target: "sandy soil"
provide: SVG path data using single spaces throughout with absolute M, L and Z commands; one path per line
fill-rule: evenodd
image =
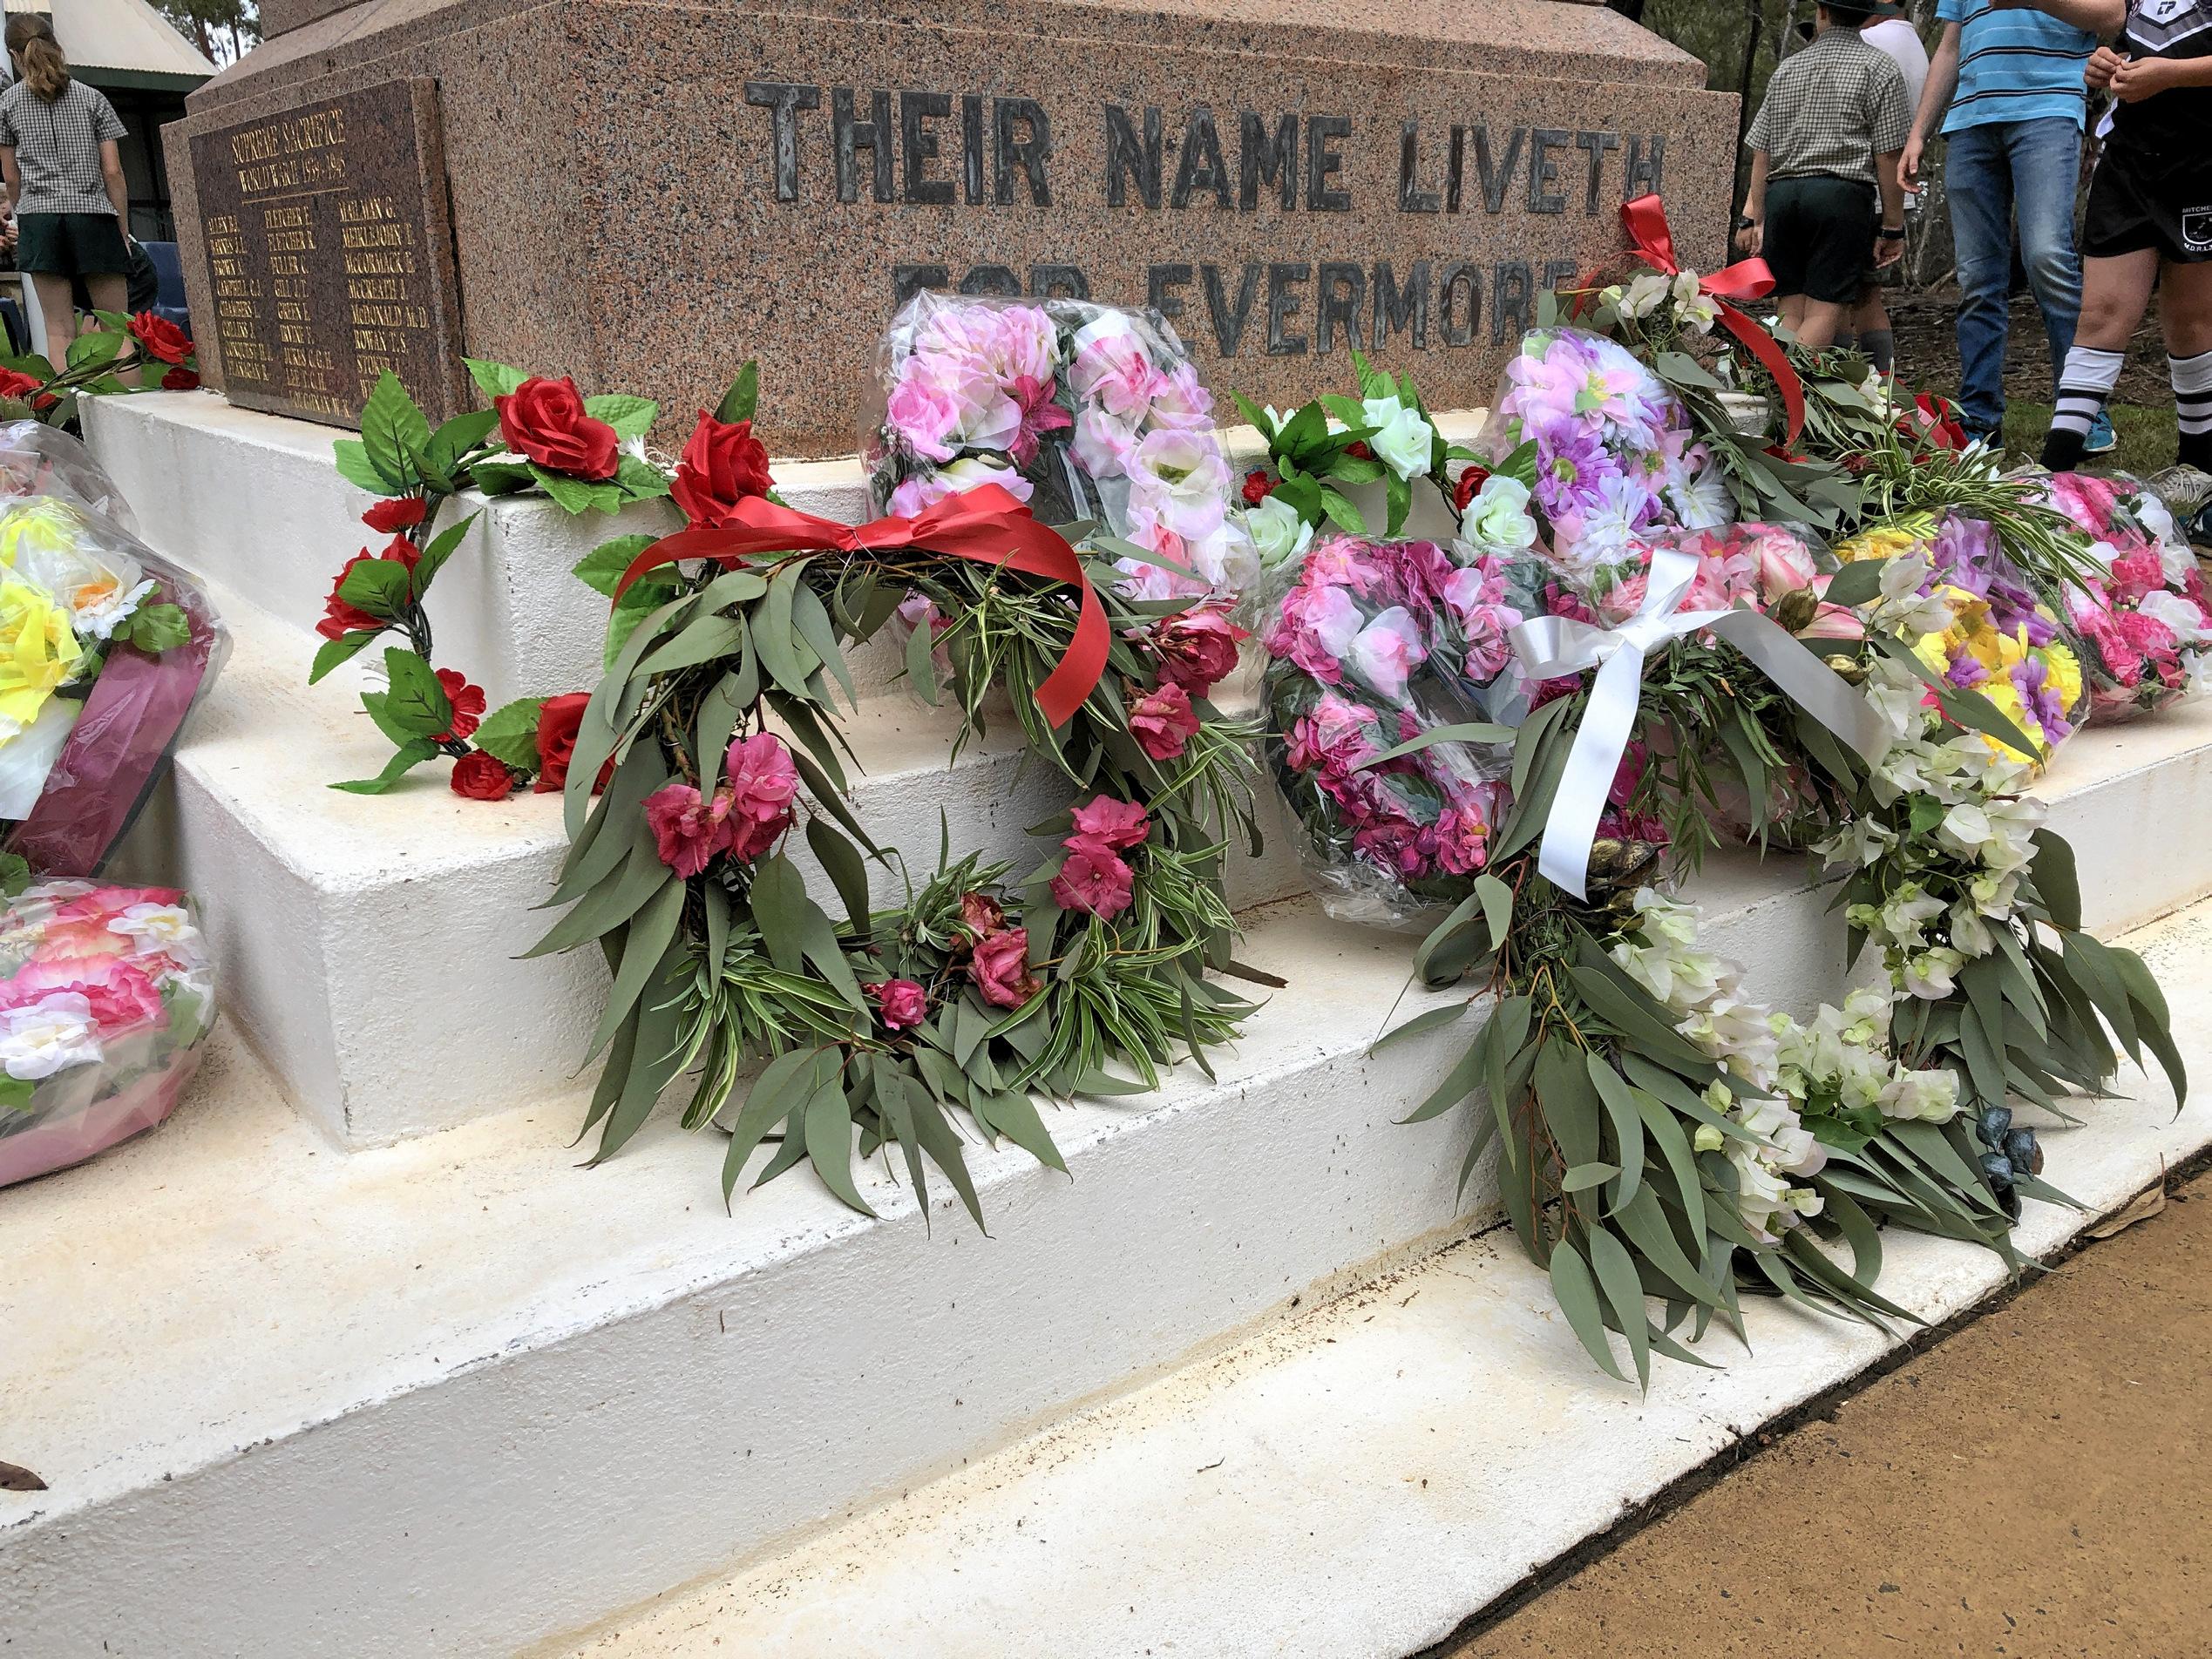
M 1445 1649 L 1450 1659 L 1636 1655 L 1640 1659 L 1859 1659 L 1859 1656 L 2091 1656 L 2100 1659 L 2194 1659 L 2212 1654 L 2212 1175 L 2170 1198 L 2162 1211 L 2075 1256 L 2043 1282 L 1774 1444 L 1686 1505 L 1463 1645 Z

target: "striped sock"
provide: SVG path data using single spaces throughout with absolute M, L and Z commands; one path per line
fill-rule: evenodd
M 2076 471 L 2085 457 L 2087 436 L 2098 416 L 2102 413 L 2124 367 L 2125 354 L 2074 346 L 2067 355 L 2058 392 L 2055 416 L 2043 450 L 2042 465 L 2054 472 Z
M 2212 350 L 2185 359 L 2169 357 L 2169 370 L 2175 394 L 2180 437 L 2180 463 L 2212 472 Z

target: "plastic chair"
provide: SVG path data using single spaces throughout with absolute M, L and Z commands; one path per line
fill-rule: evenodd
M 153 264 L 159 278 L 159 298 L 152 308 L 155 314 L 182 328 L 189 338 L 192 332 L 178 245 L 173 241 L 141 240 L 139 245 Z

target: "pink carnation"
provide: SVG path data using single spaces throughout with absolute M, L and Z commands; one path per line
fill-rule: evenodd
M 1435 825 L 1435 843 L 1437 864 L 1447 873 L 1462 877 L 1479 873 L 1487 863 L 1489 827 L 1488 815 L 1479 799 L 1472 796 L 1447 807 Z
M 116 957 L 33 961 L 25 965 L 0 985 L 0 1009 L 31 1006 L 56 993 L 72 992 L 83 995 L 90 1004 L 92 1018 L 104 1037 L 111 1038 L 140 1029 L 159 1029 L 167 1020 L 158 987 L 140 967 Z
M 729 797 L 718 794 L 712 802 L 703 800 L 695 786 L 673 782 L 645 798 L 643 808 L 661 861 L 685 878 L 701 873 L 713 858 L 731 847 L 735 834 L 729 820 Z

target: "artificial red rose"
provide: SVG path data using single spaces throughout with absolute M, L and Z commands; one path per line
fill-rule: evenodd
M 896 1032 L 918 1026 L 926 1016 L 927 1006 L 925 988 L 915 980 L 896 978 L 863 988 L 878 1005 L 879 1018 L 886 1029 Z
M 570 693 L 546 699 L 540 707 L 535 740 L 540 766 L 533 789 L 538 793 L 557 792 L 564 788 L 584 712 L 589 702 L 589 694 Z
M 373 555 L 365 548 L 347 561 L 336 576 L 326 606 L 326 615 L 317 625 L 316 632 L 325 640 L 335 640 L 351 631 L 381 628 L 388 620 L 368 613 L 339 598 L 347 575 L 359 565 L 378 559 L 395 560 L 404 565 L 411 572 L 416 568 L 421 553 L 403 536 L 395 536 L 382 552 Z
M 34 408 L 43 409 L 51 407 L 58 401 L 54 395 L 41 392 L 44 383 L 33 376 L 0 367 L 0 397 L 10 397 L 29 401 Z
M 1024 927 L 1001 931 L 976 942 L 968 969 L 987 1004 L 1008 1009 L 1020 1007 L 1038 992 L 1038 981 L 1028 971 L 1028 937 Z
M 182 392 L 198 389 L 200 384 L 200 377 L 196 370 L 180 366 L 172 368 L 164 374 L 160 384 L 163 389 L 176 392 Z
M 506 798 L 512 790 L 516 778 L 509 768 L 496 756 L 482 749 L 473 749 L 456 761 L 451 774 L 450 785 L 453 792 L 466 798 L 482 801 L 495 801 Z
M 1146 809 L 1141 805 L 1101 796 L 1072 810 L 1074 834 L 1063 843 L 1072 847 L 1077 840 L 1087 840 L 1113 850 L 1129 849 L 1142 843 L 1149 836 L 1150 823 Z
M 1365 441 L 1355 440 L 1347 446 L 1346 454 L 1350 457 L 1365 460 L 1374 459 L 1374 451 Z
M 1455 485 L 1454 499 L 1455 509 L 1462 512 L 1491 475 L 1489 471 L 1477 464 L 1469 464 L 1460 475 Z
M 619 461 L 619 437 L 611 425 L 588 414 L 573 381 L 565 376 L 558 380 L 535 376 L 524 381 L 512 393 L 494 398 L 503 439 L 511 449 L 550 471 L 584 479 L 600 480 L 614 475 Z
M 1133 871 L 1111 847 L 1082 836 L 1069 837 L 1062 870 L 1050 882 L 1051 897 L 1064 910 L 1094 915 L 1109 920 L 1128 908 L 1133 897 Z
M 363 522 L 370 528 L 381 533 L 392 535 L 420 525 L 426 516 L 427 504 L 424 497 L 407 496 L 379 500 L 363 515 Z
M 1275 482 L 1265 471 L 1256 469 L 1247 473 L 1242 484 L 1242 497 L 1247 505 L 1257 506 L 1272 494 Z
M 439 668 L 435 674 L 451 705 L 453 717 L 450 728 L 438 735 L 437 741 L 465 740 L 477 730 L 488 703 L 483 688 L 469 684 L 460 672 Z
M 192 341 L 178 326 L 150 312 L 142 312 L 131 318 L 127 331 L 146 354 L 161 362 L 171 364 L 180 364 L 193 354 Z
M 1236 671 L 1240 633 L 1218 610 L 1199 609 L 1165 618 L 1155 628 L 1152 645 L 1158 656 L 1160 678 L 1180 687 L 1193 696 L 1204 697 L 1214 685 Z
M 1191 705 L 1189 694 L 1178 685 L 1165 683 L 1134 704 L 1130 712 L 1130 728 L 1146 754 L 1157 762 L 1178 758 L 1184 752 L 1190 736 L 1198 731 L 1201 723 Z
M 726 423 L 702 411 L 695 430 L 684 449 L 669 490 L 673 501 L 694 525 L 712 526 L 727 524 L 738 500 L 766 495 L 771 485 L 768 455 L 763 445 L 753 436 L 750 419 Z

